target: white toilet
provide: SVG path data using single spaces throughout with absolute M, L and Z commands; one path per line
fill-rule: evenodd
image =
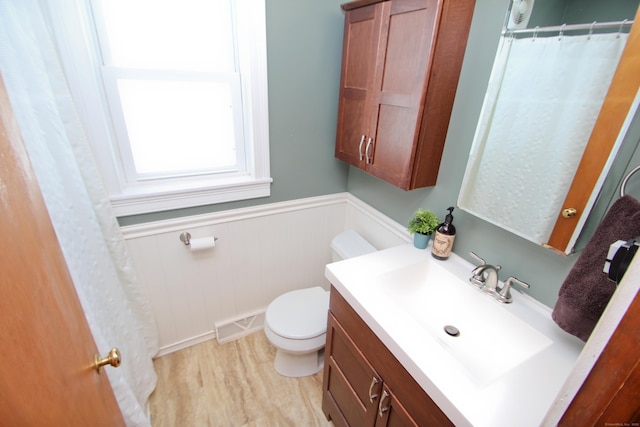
M 264 330 L 268 339 L 277 349 L 274 365 L 276 371 L 285 377 L 301 377 L 315 374 L 322 369 L 324 360 L 324 349 L 326 338 L 327 314 L 329 307 L 329 292 L 318 286 L 312 288 L 290 291 L 276 298 L 266 309 Z M 333 262 L 377 251 L 374 247 L 354 230 L 347 230 L 334 237 L 331 244 Z

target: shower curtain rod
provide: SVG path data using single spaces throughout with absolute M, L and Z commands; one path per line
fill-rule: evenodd
M 626 20 L 622 21 L 602 22 L 595 22 L 588 24 L 572 24 L 568 25 L 566 24 L 555 26 L 540 27 L 512 30 L 504 29 L 501 35 L 510 34 L 521 34 L 545 32 L 559 32 L 581 30 L 590 30 L 608 28 L 618 28 L 621 30 L 623 26 L 631 25 L 635 22 L 632 20 Z

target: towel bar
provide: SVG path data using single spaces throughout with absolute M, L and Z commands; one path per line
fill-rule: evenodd
M 640 165 L 638 165 L 632 170 L 628 173 L 622 182 L 620 190 L 620 197 L 623 197 L 625 194 L 625 189 L 627 182 L 632 175 L 639 171 L 640 171 Z

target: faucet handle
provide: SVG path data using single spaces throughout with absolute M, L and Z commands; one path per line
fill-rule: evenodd
M 486 261 L 473 252 L 471 250 L 470 255 L 481 263 L 481 264 L 472 271 L 472 277 L 469 278 L 470 283 L 479 288 L 481 288 L 485 285 L 483 274 L 480 270 L 479 267 L 486 265 Z
M 511 303 L 513 300 L 511 295 L 510 290 L 513 284 L 516 284 L 527 289 L 530 288 L 530 285 L 512 276 L 510 276 L 504 283 L 503 287 L 500 290 L 496 298 L 499 302 L 506 303 Z
M 473 252 L 470 252 L 470 255 L 474 258 L 478 260 L 481 264 L 476 267 L 472 270 L 472 275 L 469 279 L 470 283 L 474 285 L 479 288 L 485 288 L 488 272 L 487 274 L 488 269 L 495 270 L 495 278 L 494 282 L 497 283 L 498 279 L 497 275 L 502 266 L 498 265 L 494 266 L 487 264 L 485 260 Z M 496 288 L 492 287 L 490 288 L 493 290 Z
M 472 251 L 471 250 L 470 255 L 481 263 L 481 265 L 485 265 L 486 263 L 486 261 L 482 258 Z
M 487 265 L 486 261 L 482 258 L 472 251 L 468 253 L 474 258 L 481 263 L 479 266 L 486 265 Z M 497 265 L 493 267 L 498 271 L 501 269 L 501 265 Z

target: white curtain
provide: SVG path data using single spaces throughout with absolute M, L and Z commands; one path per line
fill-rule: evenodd
M 538 37 L 523 39 L 506 37 L 501 40 L 474 139 L 458 202 L 460 208 L 536 243 L 546 243 L 576 171 L 626 42 L 627 34 Z
M 121 349 L 123 364 L 117 369 L 105 369 L 128 426 L 151 426 L 146 411 L 148 398 L 155 387 L 156 377 L 151 357 L 157 353 L 157 331 L 144 291 L 137 281 L 131 259 L 99 177 L 51 38 L 37 0 L 0 0 L 0 69 L 53 224 L 88 322 L 99 350 L 104 356 L 112 346 Z

